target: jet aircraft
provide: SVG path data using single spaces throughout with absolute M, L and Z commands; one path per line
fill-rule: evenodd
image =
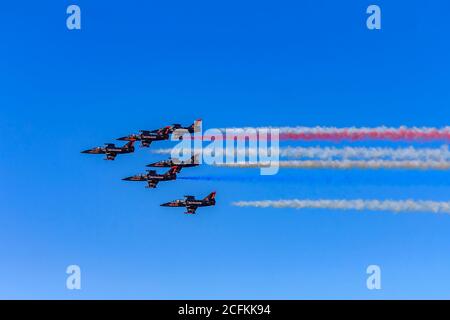
M 214 206 L 216 202 L 215 199 L 216 192 L 212 192 L 207 196 L 203 199 L 197 199 L 193 196 L 188 195 L 184 196 L 184 199 L 178 200 L 176 200 L 169 202 L 161 204 L 161 206 L 170 207 L 186 207 L 186 214 L 195 214 L 196 211 L 198 207 Z
M 169 140 L 169 135 L 175 132 L 178 139 L 182 139 L 182 135 L 186 132 L 191 133 L 198 132 L 201 124 L 201 120 L 199 119 L 194 122 L 191 126 L 187 127 L 183 127 L 179 124 L 175 124 L 164 127 L 159 129 L 153 130 L 141 130 L 136 134 L 130 134 L 130 135 L 118 138 L 117 140 L 128 141 L 141 141 L 141 147 L 149 147 L 152 142 L 156 141 Z
M 185 130 L 190 133 L 200 132 L 200 127 L 202 120 L 200 119 L 196 119 L 193 124 L 187 127 L 183 127 L 179 124 L 174 124 L 170 127 L 172 127 L 172 133 L 176 130 Z
M 194 167 L 199 165 L 198 156 L 199 155 L 193 155 L 189 160 L 183 161 L 178 161 L 180 160 L 174 161 L 173 159 L 163 160 L 153 163 L 147 165 L 147 167 L 174 167 L 174 166 L 178 167 L 178 169 L 177 173 L 179 173 L 180 172 L 182 168 L 189 167 Z
M 165 181 L 176 180 L 176 175 L 179 169 L 178 170 L 177 166 L 173 166 L 172 168 L 165 173 L 161 174 L 159 174 L 154 170 L 147 170 L 147 174 L 141 174 L 132 176 L 125 178 L 121 179 L 123 180 L 128 181 L 136 181 L 147 182 L 148 184 L 147 188 L 156 188 L 157 184 L 161 181 Z
M 157 141 L 167 140 L 169 139 L 169 135 L 173 130 L 172 126 L 167 126 L 165 127 L 160 129 L 149 131 L 151 130 L 140 130 L 138 134 L 130 134 L 130 135 L 118 138 L 117 140 L 128 141 L 140 141 L 141 145 L 141 147 L 149 147 L 152 142 Z
M 82 151 L 82 153 L 91 154 L 105 154 L 106 156 L 105 160 L 114 160 L 117 155 L 120 154 L 124 154 L 131 153 L 135 152 L 134 141 L 130 141 L 121 147 L 119 147 L 112 143 L 106 143 L 104 147 L 97 147 L 90 149 Z

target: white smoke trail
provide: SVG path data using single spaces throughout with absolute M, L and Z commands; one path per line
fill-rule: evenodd
M 450 153 L 446 144 L 440 148 L 422 148 L 408 147 L 404 148 L 360 147 L 344 147 L 340 148 L 332 147 L 288 147 L 280 149 L 280 156 L 288 158 L 308 158 L 326 160 L 332 160 L 336 158 L 347 159 L 380 159 L 403 160 L 412 160 L 439 161 L 450 160 Z M 257 152 L 257 150 L 251 150 L 251 152 Z
M 175 149 L 175 152 L 181 151 L 184 149 L 182 148 L 162 148 L 160 149 L 154 149 L 150 150 L 151 153 L 155 154 L 170 155 Z M 194 154 L 201 150 L 199 149 L 193 149 L 193 154 Z
M 284 147 L 279 149 L 279 153 L 280 157 L 295 159 L 296 158 L 301 159 L 303 158 L 308 159 L 333 160 L 337 158 L 342 159 L 380 159 L 403 160 L 438 161 L 450 161 L 450 152 L 447 145 L 444 145 L 439 148 L 416 148 L 411 146 L 404 148 L 368 147 L 344 147 L 340 148 L 332 147 Z M 230 150 L 224 149 L 224 155 L 259 156 L 259 150 L 254 148 L 237 148 Z M 172 149 L 156 149 L 151 152 L 158 154 L 171 154 Z
M 303 161 L 280 161 L 275 164 L 282 168 L 314 169 L 434 169 L 443 170 L 450 169 L 450 161 L 402 161 L 380 160 L 338 160 L 340 161 L 332 160 L 307 160 Z M 226 163 L 216 164 L 214 166 L 234 168 L 259 168 L 266 167 L 270 165 L 274 166 L 274 163 L 271 164 L 262 162 L 237 162 L 233 163 Z
M 232 205 L 240 207 L 273 208 L 284 208 L 307 209 L 325 209 L 348 210 L 354 210 L 361 211 L 365 210 L 372 211 L 414 212 L 450 213 L 450 202 L 442 202 L 418 200 L 402 200 L 398 201 L 390 200 L 364 200 L 360 199 L 352 200 L 323 200 L 294 199 L 290 200 L 276 200 L 248 201 L 243 201 L 233 202 Z

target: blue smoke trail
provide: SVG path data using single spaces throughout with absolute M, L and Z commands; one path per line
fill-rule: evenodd
M 293 181 L 287 177 L 271 176 L 258 176 L 252 177 L 244 176 L 246 177 L 240 176 L 189 176 L 187 177 L 177 177 L 177 179 L 181 180 L 185 180 L 208 181 L 218 181 L 241 182 L 260 182 L 264 181 L 281 182 Z
M 249 182 L 258 183 L 281 183 L 303 185 L 354 185 L 365 186 L 369 185 L 380 186 L 450 186 L 450 172 L 415 172 L 399 170 L 391 171 L 363 172 L 365 171 L 355 170 L 351 172 L 339 172 L 327 170 L 318 175 L 316 171 L 307 171 L 294 175 L 288 176 L 284 175 L 266 176 L 230 175 L 192 176 L 179 176 L 176 178 L 181 180 L 202 181 L 217 181 L 243 183 Z

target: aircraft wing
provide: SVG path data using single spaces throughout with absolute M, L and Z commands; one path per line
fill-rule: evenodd
M 109 160 L 114 160 L 117 155 L 118 154 L 114 153 L 107 152 L 106 155 L 106 159 Z
M 159 181 L 157 180 L 149 180 L 147 181 L 148 183 L 148 188 L 156 188 L 157 185 Z
M 188 206 L 186 207 L 187 211 L 186 213 L 191 214 L 195 214 L 196 210 L 198 207 L 196 206 Z
M 152 141 L 150 140 L 141 140 L 141 146 L 144 147 L 149 147 L 151 145 Z

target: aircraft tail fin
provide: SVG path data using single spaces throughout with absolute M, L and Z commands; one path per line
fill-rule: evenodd
M 172 128 L 170 127 L 172 126 L 167 126 L 162 129 L 162 133 L 163 135 L 167 135 L 170 134 Z
M 202 200 L 208 201 L 215 200 L 215 198 L 216 192 L 214 192 L 216 191 L 212 192 L 207 196 Z
M 126 148 L 130 148 L 129 149 L 134 147 L 135 140 L 132 140 L 128 142 L 127 143 L 124 147 Z
M 166 173 L 169 174 L 175 174 L 180 172 L 181 171 L 181 167 L 179 166 L 172 166 L 170 170 Z
M 192 128 L 194 132 L 199 132 L 201 131 L 202 121 L 201 119 L 197 119 L 197 121 L 196 119 L 192 125 Z

